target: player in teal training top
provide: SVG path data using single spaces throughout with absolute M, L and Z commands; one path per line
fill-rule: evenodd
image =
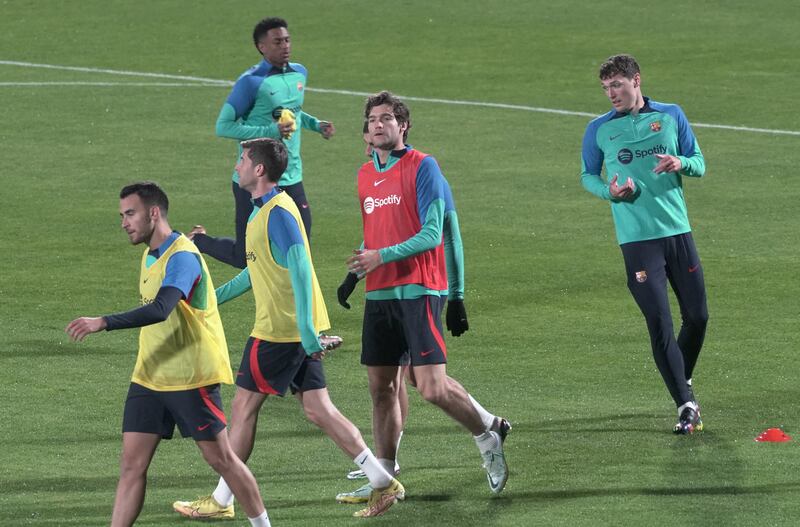
M 585 189 L 610 203 L 617 236 L 624 258 L 630 291 L 644 315 L 649 331 L 654 359 L 668 389 L 678 408 L 678 422 L 673 429 L 676 434 L 689 434 L 703 429 L 700 411 L 692 390 L 692 374 L 704 340 L 708 317 L 703 272 L 691 233 L 683 191 L 683 176 L 700 177 L 705 173 L 705 161 L 690 126 L 680 106 L 655 102 L 642 95 L 640 68 L 631 55 L 614 55 L 601 64 L 599 75 L 601 83 L 614 109 L 588 123 L 583 141 L 581 181 Z M 667 293 L 667 280 L 671 284 L 681 309 L 682 325 L 676 340 Z M 606 181 L 600 176 L 604 164 L 606 172 Z
M 306 233 L 310 239 L 312 220 L 302 181 L 302 161 L 300 155 L 302 129 L 310 129 L 328 139 L 336 132 L 332 123 L 320 120 L 302 110 L 307 79 L 307 70 L 302 64 L 290 62 L 291 43 L 287 22 L 280 18 L 266 18 L 255 26 L 253 34 L 254 45 L 265 58 L 239 77 L 221 110 L 216 125 L 216 135 L 239 141 L 265 137 L 283 140 L 289 154 L 288 166 L 279 183 L 280 188 L 293 198 L 299 209 Z M 214 238 L 206 235 L 204 227 L 198 225 L 188 234 L 200 251 L 228 264 L 241 268 L 246 268 L 244 243 L 247 221 L 253 209 L 249 194 L 238 187 L 238 175 L 234 169 L 232 185 L 236 212 L 236 238 Z M 294 122 L 279 122 L 282 110 L 290 110 L 294 116 Z

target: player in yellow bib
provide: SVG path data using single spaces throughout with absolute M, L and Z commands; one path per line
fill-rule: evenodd
M 232 448 L 246 462 L 253 449 L 259 411 L 268 395 L 284 395 L 289 388 L 300 402 L 308 419 L 324 431 L 365 473 L 373 489 L 367 507 L 355 513 L 359 517 L 380 515 L 406 494 L 403 486 L 385 470 L 367 446 L 356 426 L 338 411 L 330 399 L 326 384 L 321 360 L 326 350 L 320 341 L 319 332 L 329 328 L 328 315 L 315 273 L 301 216 L 293 200 L 276 186 L 287 165 L 287 150 L 281 141 L 265 138 L 242 142 L 243 153 L 236 167 L 240 187 L 251 193 L 254 209 L 248 223 L 245 239 L 247 268 L 231 281 L 217 289 L 217 299 L 220 304 L 253 289 L 256 306 L 255 324 L 245 348 L 236 381 L 237 389 L 233 400 L 230 432 Z M 177 501 L 173 505 L 176 511 L 187 516 L 219 517 L 221 511 L 233 512 L 233 494 L 223 476 L 213 494 L 195 501 Z
M 123 441 L 119 481 L 111 521 L 112 527 L 132 525 L 140 513 L 144 499 L 148 466 L 161 439 L 171 439 L 176 424 L 184 437 L 192 436 L 211 468 L 229 481 L 253 526 L 269 527 L 269 521 L 255 479 L 247 467 L 231 449 L 219 392 L 219 383 L 233 383 L 226 341 L 218 311 L 214 287 L 204 261 L 194 244 L 181 234 L 172 230 L 167 220 L 168 197 L 156 183 L 144 182 L 125 186 L 120 193 L 120 213 L 123 227 L 133 245 L 143 243 L 148 246 L 142 257 L 139 285 L 141 307 L 122 313 L 97 317 L 83 317 L 73 320 L 65 329 L 72 339 L 80 341 L 90 334 L 101 331 L 140 327 L 139 350 L 125 406 L 123 420 Z

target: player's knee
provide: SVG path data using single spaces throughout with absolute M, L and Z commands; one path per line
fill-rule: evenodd
M 132 456 L 123 456 L 120 460 L 120 478 L 133 478 L 142 477 L 146 475 L 149 464 L 149 461 Z
M 701 310 L 693 312 L 688 313 L 686 319 L 684 323 L 692 326 L 698 329 L 703 330 L 705 329 L 708 323 L 709 317 L 707 309 L 701 309 Z
M 225 451 L 220 449 L 211 451 L 207 450 L 203 452 L 204 459 L 213 470 L 219 474 L 227 472 L 228 470 L 235 461 L 233 451 Z
M 313 424 L 318 427 L 322 427 L 322 426 L 326 419 L 325 412 L 318 410 L 320 409 L 309 407 L 304 407 L 304 412 L 307 419 Z
M 397 396 L 397 391 L 394 385 L 390 384 L 377 386 L 370 386 L 370 393 L 373 401 L 373 405 L 380 406 L 394 403 Z
M 417 384 L 417 389 L 421 396 L 427 401 L 435 405 L 440 405 L 446 400 L 448 395 L 447 384 L 443 382 L 426 382 Z

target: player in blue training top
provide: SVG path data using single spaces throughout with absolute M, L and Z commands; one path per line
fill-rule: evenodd
M 682 176 L 701 177 L 705 172 L 705 161 L 690 126 L 680 106 L 655 102 L 642 95 L 639 65 L 631 55 L 610 56 L 601 66 L 599 73 L 601 85 L 613 106 L 613 110 L 589 122 L 583 139 L 581 180 L 585 189 L 610 203 L 618 240 L 623 254 L 630 290 L 646 320 L 655 361 L 666 385 L 678 408 L 678 422 L 673 429 L 676 434 L 689 434 L 703 429 L 700 411 L 692 390 L 692 374 L 704 340 L 708 317 L 703 271 L 692 236 L 682 189 Z M 671 285 L 680 306 L 682 325 L 676 340 L 667 292 L 667 280 Z M 600 175 L 605 163 L 606 181 Z
M 287 22 L 280 18 L 266 18 L 256 25 L 253 32 L 254 44 L 264 59 L 239 77 L 221 110 L 216 125 L 216 135 L 239 141 L 265 137 L 283 140 L 289 154 L 288 166 L 278 185 L 294 200 L 300 212 L 306 234 L 310 238 L 312 220 L 302 181 L 301 132 L 303 128 L 318 132 L 327 140 L 335 134 L 333 123 L 320 120 L 302 110 L 308 73 L 302 64 L 290 62 L 291 43 Z M 238 268 L 245 268 L 245 233 L 248 219 L 253 209 L 249 193 L 238 186 L 238 174 L 234 169 L 232 186 L 235 202 L 236 239 L 214 238 L 207 235 L 204 227 L 197 224 L 188 235 L 201 252 Z M 294 118 L 286 120 L 281 119 L 282 110 L 289 110 Z M 240 146 L 237 159 L 242 155 Z

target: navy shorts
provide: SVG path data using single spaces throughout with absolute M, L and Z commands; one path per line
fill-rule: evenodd
M 324 372 L 321 360 L 308 357 L 300 342 L 276 343 L 250 337 L 246 345 L 236 380 L 237 386 L 250 391 L 283 396 L 289 388 L 294 393 L 326 388 Z
M 195 441 L 212 440 L 226 427 L 227 423 L 222 407 L 219 384 L 194 389 L 178 391 L 156 391 L 131 382 L 125 403 L 122 428 L 123 432 L 135 432 L 156 434 L 165 439 L 172 439 L 175 424 L 183 437 L 192 437 Z
M 361 363 L 368 366 L 389 366 L 410 364 L 416 366 L 447 363 L 446 345 L 443 337 L 441 314 L 444 301 L 440 296 L 426 295 L 416 299 L 396 300 L 366 300 L 362 337 L 362 348 Z

